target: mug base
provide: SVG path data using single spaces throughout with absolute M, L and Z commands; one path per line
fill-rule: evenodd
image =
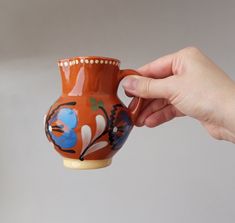
M 110 165 L 112 161 L 112 159 L 94 160 L 84 160 L 82 161 L 77 159 L 63 158 L 63 163 L 65 167 L 73 169 L 81 170 L 96 169 L 106 167 Z

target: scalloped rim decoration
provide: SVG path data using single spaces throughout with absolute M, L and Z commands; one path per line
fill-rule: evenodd
M 59 60 L 58 65 L 60 67 L 68 67 L 80 64 L 93 64 L 95 65 L 100 64 L 118 66 L 120 65 L 120 61 L 116 59 L 104 57 L 79 57 L 77 58 L 67 59 Z

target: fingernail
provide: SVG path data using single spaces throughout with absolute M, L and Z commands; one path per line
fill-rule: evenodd
M 137 127 L 141 127 L 144 126 L 144 122 L 137 120 L 136 125 Z
M 143 126 L 144 124 L 144 119 L 138 119 L 137 122 L 139 126 Z
M 124 79 L 123 82 L 122 86 L 127 90 L 131 90 L 132 91 L 136 89 L 138 82 L 139 81 L 135 78 L 132 77 L 128 77 Z

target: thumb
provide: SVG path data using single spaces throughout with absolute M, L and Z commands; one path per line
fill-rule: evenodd
M 123 81 L 122 85 L 125 90 L 135 96 L 143 98 L 163 98 L 168 99 L 172 96 L 173 92 L 173 90 L 172 86 L 174 86 L 172 83 L 172 76 L 162 79 L 156 79 L 145 77 L 133 75 L 132 75 L 123 79 Z

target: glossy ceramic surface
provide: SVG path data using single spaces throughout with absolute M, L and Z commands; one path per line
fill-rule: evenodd
M 101 57 L 79 57 L 60 60 L 58 64 L 60 70 L 62 81 L 62 94 L 56 102 L 51 107 L 45 119 L 45 130 L 48 140 L 53 143 L 55 150 L 65 158 L 64 162 L 65 166 L 72 168 L 84 169 L 97 168 L 103 167 L 109 165 L 113 156 L 124 144 L 132 128 L 135 118 L 141 103 L 140 98 L 131 112 L 130 112 L 117 96 L 118 85 L 122 78 L 128 75 L 139 74 L 133 70 L 119 70 L 120 61 L 116 59 Z

